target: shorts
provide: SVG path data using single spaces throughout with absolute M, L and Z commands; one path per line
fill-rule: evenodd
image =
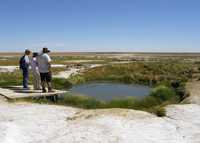
M 50 72 L 46 73 L 40 73 L 41 82 L 42 81 L 51 82 L 52 78 L 52 76 Z

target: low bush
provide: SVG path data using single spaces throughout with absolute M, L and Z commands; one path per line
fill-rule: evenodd
M 165 108 L 161 106 L 157 106 L 157 107 L 150 108 L 148 112 L 149 112 L 153 113 L 159 117 L 163 117 L 166 116 L 166 112 Z
M 154 97 L 159 100 L 161 100 L 161 102 L 169 100 L 176 97 L 176 95 L 175 91 L 171 88 L 167 87 L 163 85 L 161 85 L 159 86 L 154 88 L 150 94 L 150 96 Z

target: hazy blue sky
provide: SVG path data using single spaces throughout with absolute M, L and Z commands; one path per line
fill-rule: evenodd
M 47 46 L 54 51 L 126 51 L 159 52 L 167 51 L 170 52 L 200 52 L 200 0 L 0 0 L 0 51 L 21 51 L 27 48 L 35 50 L 44 46 Z

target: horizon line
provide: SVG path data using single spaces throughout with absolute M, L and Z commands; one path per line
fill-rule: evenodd
M 127 53 L 131 54 L 129 53 L 135 54 L 133 53 L 138 54 L 200 54 L 200 50 L 199 52 L 173 52 L 171 51 L 167 52 L 169 51 L 159 52 L 150 52 L 146 51 L 148 52 L 138 51 L 134 52 L 132 51 L 128 52 L 130 51 L 117 52 L 113 51 L 53 51 L 50 53 L 101 53 L 99 54 L 103 53 L 107 53 L 120 54 L 125 54 Z M 0 51 L 1 54 L 6 53 L 17 53 L 15 54 L 19 53 L 23 53 L 23 51 L 11 51 L 13 52 L 9 51 Z

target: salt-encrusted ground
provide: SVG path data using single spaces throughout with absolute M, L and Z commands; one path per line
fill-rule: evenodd
M 9 103 L 2 98 L 0 100 L 0 143 L 200 143 L 200 106 L 196 104 L 176 105 L 167 106 L 167 117 L 161 118 L 155 116 L 145 112 L 132 110 L 115 109 L 101 110 L 84 110 L 75 108 L 51 105 L 43 105 L 27 103 Z

